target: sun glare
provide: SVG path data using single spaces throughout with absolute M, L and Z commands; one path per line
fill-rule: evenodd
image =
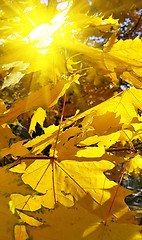
M 74 1 L 71 1 L 68 6 L 65 10 L 61 12 L 53 18 L 50 22 L 50 24 L 46 23 L 44 23 L 37 27 L 32 30 L 28 35 L 28 36 L 23 39 L 27 43 L 33 43 L 33 48 L 34 48 L 41 54 L 46 54 L 46 53 L 48 50 L 48 48 L 51 44 L 53 40 L 53 36 L 55 32 L 61 28 L 64 23 L 64 21 L 69 10 L 73 2 Z

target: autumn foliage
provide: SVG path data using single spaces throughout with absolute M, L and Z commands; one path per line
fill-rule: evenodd
M 121 181 L 124 176 L 141 175 L 142 163 L 141 149 L 142 135 L 142 42 L 138 35 L 132 36 L 129 31 L 121 37 L 121 28 L 122 20 L 120 12 L 131 12 L 133 18 L 136 13 L 135 25 L 131 32 L 135 30 L 140 17 L 135 10 L 140 8 L 140 1 L 122 1 L 121 6 L 119 1 L 108 1 L 106 7 L 103 0 L 85 1 L 87 0 L 65 2 L 64 9 L 60 10 L 58 4 L 46 4 L 39 1 L 17 1 L 12 2 L 5 0 L 0 3 L 1 11 L 0 68 L 1 72 L 0 113 L 0 151 L 1 163 L 0 176 L 1 180 L 0 207 L 0 239 L 17 240 L 38 239 L 71 240 L 142 240 L 142 229 L 137 220 L 137 214 L 141 214 L 141 210 L 131 211 L 125 201 L 126 196 L 130 195 L 134 192 L 121 186 Z

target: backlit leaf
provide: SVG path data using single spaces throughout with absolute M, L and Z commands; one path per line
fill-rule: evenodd
M 66 83 L 67 82 L 64 80 L 57 82 L 57 85 L 54 85 L 53 88 L 50 84 L 45 86 L 45 87 L 40 88 L 40 90 L 38 91 L 29 93 L 29 96 L 26 97 L 22 100 L 17 101 L 12 108 L 9 109 L 2 117 L 0 121 L 2 123 L 7 122 L 11 122 L 18 116 L 23 112 L 26 112 L 33 108 L 35 108 L 41 106 L 51 107 L 56 104 L 58 100 L 65 92 L 68 88 L 72 82 Z M 66 84 L 66 88 L 64 85 Z
M 8 87 L 15 84 L 19 82 L 20 80 L 25 74 L 24 74 L 20 72 L 13 72 L 15 73 L 11 73 L 8 77 L 6 77 L 3 83 L 2 88 L 3 89 L 6 87 Z
M 13 172 L 24 173 L 26 166 L 25 162 L 21 162 L 21 163 L 14 167 L 10 169 L 10 172 Z
M 136 155 L 135 157 L 130 159 L 127 165 L 127 172 L 130 173 L 137 170 L 138 168 L 142 169 L 142 157 L 140 155 Z
M 136 78 L 136 76 L 134 76 L 128 72 L 123 72 L 122 76 L 121 74 L 122 79 L 124 79 L 124 80 L 137 88 L 142 88 L 142 84 L 141 79 Z
M 97 157 L 101 157 L 105 152 L 104 146 L 100 146 L 102 147 L 88 147 L 87 149 L 87 147 L 84 149 L 78 151 L 77 153 L 77 157 L 86 157 L 90 158 L 88 157 L 92 158 L 95 157 L 93 158 Z
M 103 222 L 102 224 L 100 221 L 100 223 L 95 225 L 95 224 L 89 228 L 84 232 L 83 236 L 85 240 L 90 240 L 93 238 L 95 238 L 103 240 L 112 240 L 114 239 L 119 240 L 120 238 L 124 240 L 126 239 L 139 240 L 141 239 L 141 230 L 140 226 L 136 226 L 131 224 L 124 224 L 110 223 L 105 226 Z
M 71 16 L 69 20 L 72 21 L 70 20 L 74 19 L 73 27 L 77 30 L 79 30 L 77 31 L 81 30 L 79 29 L 84 27 L 85 28 L 89 27 L 89 25 L 97 27 L 100 30 L 106 32 L 110 30 L 113 25 L 114 30 L 115 28 L 116 30 L 119 26 L 118 19 L 113 19 L 111 15 L 109 18 L 104 18 L 104 16 L 101 17 L 93 15 L 94 16 L 90 16 L 86 14 L 82 14 L 78 12 L 78 14 Z
M 72 206 L 74 203 L 73 197 L 78 200 L 84 197 L 90 190 L 93 197 L 91 201 L 94 201 L 94 207 L 99 205 L 99 195 L 95 194 L 93 190 L 93 186 L 98 189 L 103 189 L 103 191 L 110 188 L 116 184 L 108 180 L 103 173 L 103 171 L 109 169 L 113 168 L 113 164 L 107 161 L 100 161 L 99 163 L 89 162 L 85 162 L 67 161 L 59 163 L 60 162 L 49 160 L 36 160 L 27 168 L 22 176 L 24 183 L 28 184 L 35 190 L 43 194 L 42 196 L 23 196 L 16 194 L 11 195 L 11 199 L 12 199 L 15 207 L 22 210 L 27 210 L 31 209 L 33 211 L 37 209 L 42 205 L 48 208 L 54 208 L 58 200 L 62 204 L 66 206 Z M 78 171 L 81 167 L 82 172 Z M 38 199 L 36 204 L 35 199 Z M 99 182 L 97 180 L 99 176 Z M 105 196 L 103 200 L 105 202 Z M 47 198 L 47 201 L 43 200 Z M 33 208 L 35 204 L 35 209 Z M 46 185 L 44 184 L 46 181 Z
M 132 196 L 133 192 L 119 185 L 123 171 L 128 174 L 140 173 L 142 167 L 140 154 L 142 138 L 142 91 L 141 87 L 142 67 L 142 41 L 138 37 L 134 38 L 138 32 L 140 36 L 140 23 L 141 17 L 139 9 L 140 3 L 136 0 L 124 1 L 99 1 L 77 0 L 65 2 L 32 0 L 18 1 L 2 0 L 0 12 L 1 27 L 0 52 L 1 89 L 0 112 L 0 146 L 1 166 L 8 163 L 10 170 L 5 171 L 5 167 L 1 167 L 0 172 L 1 179 L 0 206 L 0 216 L 1 220 L 0 239 L 17 240 L 25 240 L 29 238 L 36 240 L 42 239 L 94 240 L 117 240 L 121 239 L 138 240 L 142 238 L 141 226 L 136 225 L 135 213 L 131 211 L 125 202 L 126 195 Z M 17 134 L 16 126 L 26 133 L 27 139 L 21 142 L 22 132 Z M 126 22 L 122 26 L 122 19 L 127 15 Z M 65 9 L 57 14 L 60 5 Z M 124 11 L 128 6 L 131 8 L 128 14 Z M 27 128 L 32 138 L 28 136 Z M 121 34 L 123 27 L 125 34 Z M 60 98 L 65 94 L 64 100 Z M 41 130 L 37 131 L 38 125 Z M 123 170 L 124 164 L 127 168 Z M 77 112 L 78 107 L 81 113 Z M 134 25 L 131 27 L 132 20 Z M 10 128 L 14 124 L 14 128 Z
M 70 124 L 79 119 L 84 118 L 83 122 L 82 123 L 83 127 L 92 125 L 96 130 L 97 128 L 96 134 L 104 133 L 104 131 L 105 131 L 111 127 L 118 126 L 118 124 L 123 123 L 130 123 L 134 118 L 138 118 L 138 109 L 142 109 L 142 100 L 141 102 L 142 96 L 142 91 L 133 87 L 130 88 L 100 104 L 92 108 L 91 108 L 80 114 L 79 114 L 71 119 Z M 107 121 L 106 119 L 107 116 Z M 105 125 L 104 123 L 105 120 Z
M 0 208 L 0 217 L 1 221 L 0 226 L 0 239 L 4 239 L 13 240 L 13 227 L 15 224 L 19 224 L 19 221 L 15 215 L 13 215 L 9 208 L 8 202 L 9 204 L 10 199 L 9 195 L 14 192 L 20 192 L 23 194 L 30 194 L 31 192 L 30 190 L 26 189 L 21 180 L 18 176 L 17 174 L 14 174 L 8 171 L 9 170 L 5 167 L 1 167 L 0 170 L 1 181 L 0 182 L 0 190 L 1 188 L 0 195 L 0 203 L 1 201 Z
M 118 238 L 120 235 L 123 240 L 127 239 L 127 235 L 134 240 L 135 235 L 137 240 L 141 237 L 140 229 L 141 231 L 141 226 L 130 224 L 124 224 L 120 223 L 120 224 L 116 223 L 113 217 L 110 222 L 105 226 L 104 225 L 103 219 L 99 218 L 94 214 L 92 214 L 82 207 L 76 203 L 74 207 L 70 208 L 66 208 L 63 206 L 59 205 L 59 207 L 53 210 L 49 211 L 44 208 L 44 214 L 39 213 L 35 212 L 34 217 L 42 218 L 46 223 L 43 227 L 39 228 L 35 228 L 28 226 L 26 226 L 34 240 L 42 239 L 46 238 L 58 240 L 57 239 L 81 240 L 85 239 L 86 240 L 98 239 L 98 240 L 103 239 L 103 240 L 108 239 L 120 239 Z M 131 230 L 127 233 L 127 227 Z M 62 228 L 66 225 L 66 230 Z M 110 237 L 112 232 L 113 238 Z M 121 231 L 124 235 L 119 233 Z M 113 229 L 114 226 L 114 231 Z
M 142 41 L 138 37 L 133 40 L 129 39 L 124 41 L 123 40 L 117 41 L 117 39 L 113 45 L 110 45 L 111 39 L 110 40 L 106 45 L 103 52 L 104 61 L 107 69 L 113 72 L 114 72 L 115 67 L 116 68 L 120 70 L 125 70 L 129 65 L 131 68 L 137 75 L 142 76 L 141 68 L 142 66 L 141 62 L 142 57 L 141 55 L 142 45 Z
M 41 226 L 42 224 L 42 223 L 32 217 L 29 216 L 17 210 L 18 215 L 19 215 L 23 222 L 25 222 L 31 225 L 32 226 Z
M 34 114 L 31 120 L 31 122 L 29 130 L 29 134 L 32 135 L 32 132 L 35 131 L 36 124 L 39 123 L 41 127 L 43 127 L 43 123 L 46 117 L 46 111 L 40 107 L 40 108 L 37 109 Z
M 53 124 L 54 125 L 50 125 L 48 128 L 44 128 L 44 132 L 46 133 L 42 134 L 44 135 L 38 136 L 35 138 L 27 142 L 24 146 L 27 148 L 32 147 L 32 152 L 37 154 L 42 152 L 46 147 L 47 146 L 51 144 L 55 143 L 56 139 L 57 132 L 58 130 L 58 126 L 56 126 Z
M 106 148 L 108 148 L 114 144 L 119 141 L 127 141 L 131 140 L 133 135 L 131 131 L 127 130 L 122 130 L 115 132 L 108 135 L 99 136 L 95 135 L 97 136 L 92 136 L 88 138 L 87 138 L 83 141 L 82 141 L 78 144 L 83 145 L 89 146 L 90 145 L 97 144 L 99 147 L 100 149 L 103 145 Z M 92 153 L 92 150 L 91 151 Z

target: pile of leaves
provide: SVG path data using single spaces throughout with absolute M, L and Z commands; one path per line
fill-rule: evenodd
M 142 229 L 137 220 L 141 212 L 141 208 L 131 212 L 125 201 L 126 196 L 131 195 L 133 191 L 120 186 L 123 176 L 141 175 L 142 169 L 141 143 L 142 139 L 142 40 L 138 37 L 132 39 L 120 40 L 120 21 L 109 14 L 114 7 L 111 0 L 101 14 L 99 1 L 94 1 L 90 8 L 87 0 L 68 2 L 67 7 L 63 10 L 58 11 L 50 5 L 43 4 L 37 0 L 33 2 L 29 0 L 24 2 L 17 0 L 12 3 L 6 0 L 1 2 L 1 28 L 0 51 L 1 59 L 0 63 L 1 77 L 0 122 L 0 154 L 2 166 L 0 170 L 1 182 L 0 204 L 1 225 L 0 238 L 9 240 L 46 239 L 93 240 L 121 239 L 138 240 L 142 239 Z M 128 10 L 132 5 L 133 1 L 123 1 L 121 10 Z M 90 35 L 99 37 L 104 41 L 104 45 L 91 41 Z M 93 13 L 92 6 L 96 6 L 97 14 Z M 106 5 L 101 0 L 103 8 Z

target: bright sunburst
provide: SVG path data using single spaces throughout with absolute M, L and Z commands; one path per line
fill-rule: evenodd
M 64 23 L 64 21 L 69 10 L 73 2 L 71 1 L 68 5 L 68 6 L 65 10 L 61 12 L 53 18 L 50 22 L 50 24 L 46 23 L 44 23 L 39 26 L 34 28 L 28 35 L 28 36 L 23 39 L 27 43 L 34 43 L 33 48 L 37 49 L 40 54 L 46 54 L 48 50 L 48 48 L 52 42 L 53 40 L 53 36 L 55 32 L 61 28 Z

